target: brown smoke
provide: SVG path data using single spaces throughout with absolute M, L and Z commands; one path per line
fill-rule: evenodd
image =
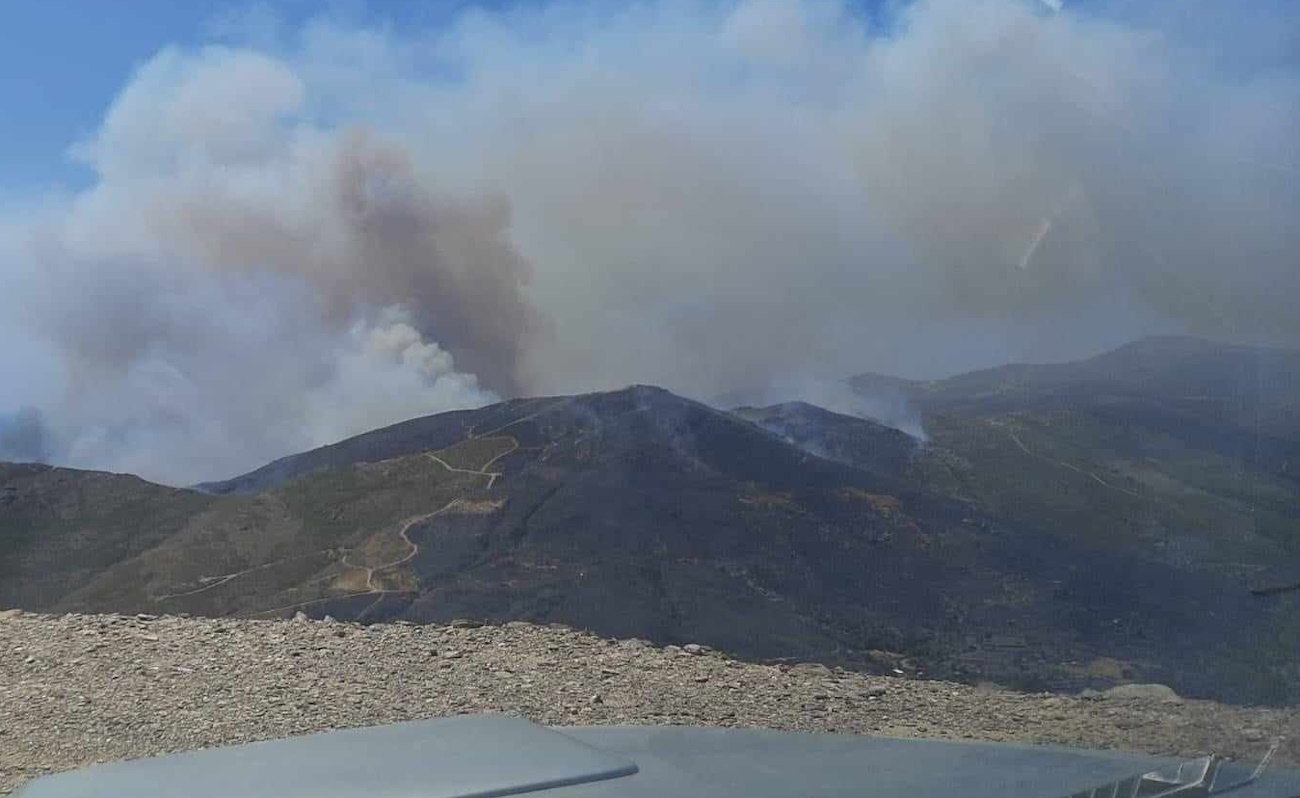
M 318 290 L 328 316 L 340 324 L 347 321 L 359 303 L 374 306 L 401 305 L 409 310 L 418 329 L 452 353 L 461 369 L 477 375 L 484 386 L 507 395 L 521 390 L 521 361 L 525 345 L 544 330 L 537 313 L 522 295 L 530 270 L 506 238 L 509 222 L 508 205 L 501 199 L 436 197 L 420 179 L 403 147 L 356 129 L 344 135 L 321 158 L 322 164 L 306 166 L 302 172 L 310 182 L 293 192 L 309 198 L 308 215 L 287 218 L 282 209 L 223 194 L 193 192 L 160 198 L 153 206 L 159 228 L 173 251 L 216 269 L 278 271 L 304 279 Z

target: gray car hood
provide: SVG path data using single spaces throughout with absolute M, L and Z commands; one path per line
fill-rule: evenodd
M 878 796 L 882 798 L 1061 798 L 1105 783 L 1176 764 L 1176 760 L 1050 747 L 691 727 L 543 727 L 510 715 L 455 717 L 325 733 L 95 766 L 36 779 L 16 793 L 23 798 L 133 797 L 140 798 L 485 798 L 535 792 L 548 798 L 606 798 L 612 796 L 728 796 L 826 798 L 834 796 Z M 1235 798 L 1293 798 L 1300 795 L 1300 773 L 1275 769 L 1230 793 Z M 1247 767 L 1230 764 L 1223 767 L 1223 783 L 1235 783 L 1250 773 Z

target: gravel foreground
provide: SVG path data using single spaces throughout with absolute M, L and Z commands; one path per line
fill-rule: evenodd
M 812 665 L 761 665 L 738 662 L 696 646 L 658 648 L 640 640 L 609 640 L 563 628 L 514 623 L 503 626 L 360 625 L 299 620 L 259 621 L 111 615 L 44 616 L 9 610 L 0 614 L 0 795 L 39 775 L 97 762 L 379 723 L 485 711 L 517 713 L 544 724 L 695 724 L 1043 743 L 1191 756 L 1213 752 L 1256 761 L 1278 735 L 1300 743 L 1300 709 L 1243 708 L 1157 695 L 1078 698 L 1049 694 L 1026 694 L 950 683 L 869 676 Z M 1284 743 L 1274 761 L 1296 765 L 1296 745 Z

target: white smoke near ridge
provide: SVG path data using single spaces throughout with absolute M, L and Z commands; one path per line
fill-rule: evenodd
M 656 1 L 619 6 L 557 2 L 502 11 L 469 10 L 442 29 L 403 34 L 316 21 L 286 41 L 163 50 L 130 78 L 95 136 L 73 150 L 97 175 L 84 193 L 37 201 L 0 219 L 0 333 L 16 344 L 1 352 L 0 414 L 39 407 L 42 443 L 60 463 L 131 470 L 174 484 L 219 476 L 374 425 L 517 393 L 571 392 L 649 381 L 688 394 L 782 398 L 783 387 L 867 370 L 921 377 L 1008 360 L 1076 357 L 1148 332 L 1185 332 L 1288 344 L 1300 342 L 1298 246 L 1300 87 L 1295 16 L 1276 4 L 1251 2 L 1232 43 L 1185 21 L 1161 27 L 1172 1 L 1083 11 L 1038 0 L 915 0 L 876 26 L 852 5 L 831 0 Z
M 762 403 L 769 404 L 791 401 L 803 401 L 840 414 L 871 419 L 901 431 L 923 443 L 929 441 L 920 413 L 902 393 L 877 391 L 869 395 L 856 391 L 844 380 L 828 381 L 811 379 L 807 380 L 773 382 L 762 397 Z

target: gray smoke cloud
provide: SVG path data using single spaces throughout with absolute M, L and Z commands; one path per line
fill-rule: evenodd
M 10 415 L 0 415 L 0 460 L 20 462 L 42 462 L 51 455 L 46 439 L 47 435 L 39 409 L 25 407 Z
M 548 4 L 497 11 L 470 9 L 435 30 L 402 33 L 320 20 L 283 36 L 266 31 L 196 49 L 164 49 L 129 77 L 95 135 L 72 150 L 96 175 L 85 191 L 20 203 L 0 216 L 0 330 L 13 344 L 0 353 L 0 369 L 21 377 L 0 389 L 0 411 L 39 406 L 52 460 L 136 472 L 174 484 L 221 476 L 385 422 L 522 393 L 558 393 L 651 382 L 690 395 L 792 398 L 782 386 L 823 384 L 863 370 L 927 377 L 1007 360 L 1078 357 L 1150 332 L 1181 332 L 1285 344 L 1300 343 L 1299 293 L 1300 50 L 1295 17 L 1281 2 L 1247 2 L 1227 19 L 1208 2 L 1058 4 L 1032 0 L 915 0 L 872 13 L 836 0 L 661 1 L 623 5 Z

